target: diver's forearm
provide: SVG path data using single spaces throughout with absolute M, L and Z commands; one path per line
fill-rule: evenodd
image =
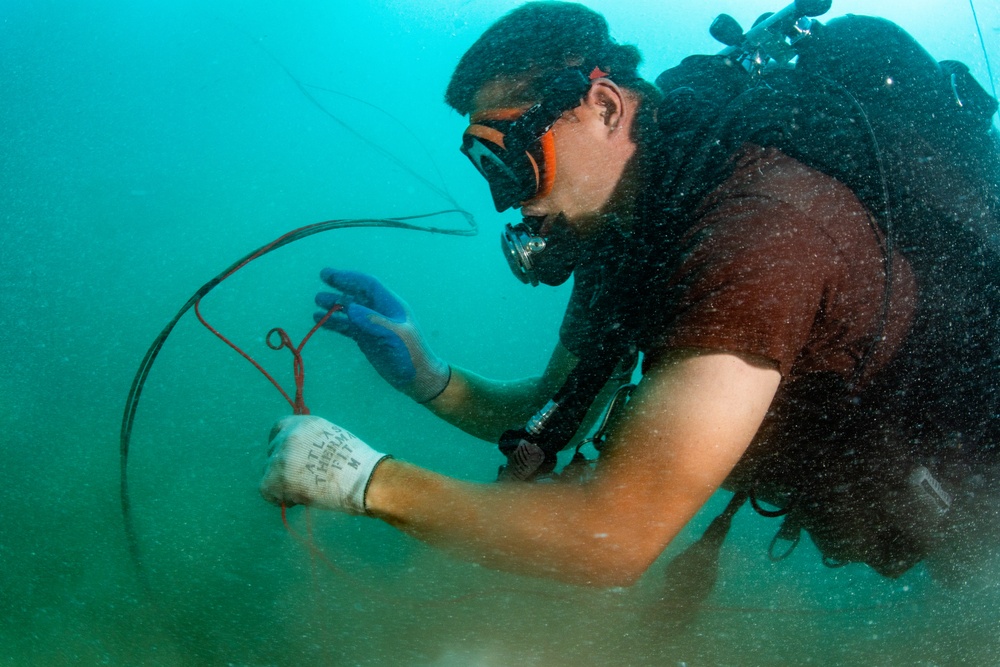
M 539 408 L 544 400 L 539 389 L 540 381 L 537 377 L 511 381 L 499 381 L 483 378 L 469 371 L 453 367 L 451 379 L 442 394 L 426 404 L 433 413 L 470 434 L 495 443 L 504 431 L 521 426 Z
M 458 481 L 396 460 L 386 460 L 374 473 L 366 495 L 367 513 L 429 544 L 491 568 L 583 585 L 606 587 L 632 584 L 649 564 L 634 546 L 641 544 L 629 522 L 616 521 L 612 513 L 599 510 L 603 505 L 599 493 L 583 485 L 566 483 L 539 485 L 517 483 L 477 484 Z

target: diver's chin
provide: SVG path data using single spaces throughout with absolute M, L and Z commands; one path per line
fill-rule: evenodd
M 525 217 L 544 217 L 548 215 L 541 206 L 527 202 L 519 207 L 521 215 Z

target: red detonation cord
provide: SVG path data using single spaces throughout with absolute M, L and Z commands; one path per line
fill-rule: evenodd
M 305 377 L 304 364 L 301 354 L 303 348 L 312 336 L 329 318 L 332 314 L 344 308 L 339 304 L 334 304 L 312 328 L 297 346 L 293 344 L 286 331 L 277 327 L 270 330 L 265 338 L 266 343 L 272 350 L 288 349 L 292 352 L 294 379 L 296 387 L 295 398 L 291 398 L 275 379 L 253 358 L 207 322 L 199 311 L 199 299 L 194 302 L 194 311 L 199 321 L 217 337 L 247 360 L 268 379 L 292 407 L 296 415 L 307 415 L 311 413 L 303 401 L 303 388 Z M 291 526 L 287 516 L 288 505 L 282 503 L 280 507 L 282 522 L 288 534 L 308 551 L 314 562 L 319 561 L 328 569 L 358 587 L 364 587 L 369 594 L 373 593 L 371 589 L 355 581 L 331 560 L 315 542 L 311 522 L 307 522 L 306 534 L 302 535 Z M 453 603 L 467 598 L 471 599 L 476 596 L 471 594 L 441 601 L 422 601 L 422 603 Z M 394 598 L 388 597 L 386 602 L 397 602 Z M 277 344 L 272 340 L 272 336 L 278 336 Z
M 277 381 L 256 360 L 207 322 L 200 312 L 200 298 L 194 302 L 194 311 L 199 321 L 218 338 L 248 361 L 269 380 L 291 406 L 295 415 L 306 415 L 311 414 L 303 399 L 303 392 L 305 373 L 302 350 L 312 336 L 334 313 L 343 309 L 342 305 L 336 304 L 329 309 L 322 318 L 318 320 L 297 346 L 293 344 L 286 331 L 279 327 L 272 328 L 265 337 L 265 342 L 271 350 L 289 349 L 293 356 L 293 371 L 295 387 L 295 396 L 293 400 Z M 287 505 L 281 503 L 281 519 L 288 533 L 307 548 L 315 559 L 317 555 L 331 570 L 340 571 L 313 542 L 311 527 L 308 533 L 308 539 L 301 536 L 292 528 L 287 519 Z M 278 336 L 277 344 L 272 340 L 272 336 Z
M 211 332 L 231 348 L 241 355 L 263 374 L 281 394 L 290 405 L 295 415 L 306 415 L 311 414 L 303 399 L 303 389 L 305 377 L 304 364 L 301 354 L 303 348 L 312 336 L 329 318 L 332 314 L 342 309 L 341 304 L 336 304 L 328 310 L 324 316 L 315 324 L 302 340 L 298 346 L 294 346 L 289 336 L 283 329 L 276 327 L 270 330 L 265 337 L 265 341 L 268 347 L 274 350 L 286 348 L 292 352 L 294 380 L 296 388 L 294 400 L 292 399 L 276 380 L 256 361 L 207 322 L 200 313 L 200 298 L 194 303 L 194 311 L 199 321 Z M 273 334 L 279 337 L 277 344 L 272 341 Z

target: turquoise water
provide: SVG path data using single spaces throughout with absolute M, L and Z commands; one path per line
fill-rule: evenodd
M 493 572 L 446 557 L 372 520 L 291 511 L 290 521 L 302 533 L 310 520 L 322 559 L 295 542 L 256 491 L 268 429 L 289 408 L 260 375 L 187 316 L 173 333 L 149 377 L 133 432 L 129 479 L 149 592 L 144 592 L 128 557 L 118 502 L 118 427 L 132 376 L 149 343 L 194 290 L 246 252 L 297 226 L 331 218 L 401 215 L 447 208 L 450 204 L 313 106 L 268 53 L 275 55 L 338 118 L 453 194 L 478 220 L 483 232 L 472 240 L 391 230 L 344 230 L 316 236 L 269 255 L 222 285 L 204 303 L 205 316 L 290 385 L 290 359 L 263 346 L 264 333 L 280 324 L 297 340 L 309 329 L 319 270 L 328 265 L 374 272 L 410 302 L 437 352 L 452 362 L 498 378 L 539 372 L 553 344 L 568 288 L 530 290 L 512 279 L 495 246 L 504 217 L 493 212 L 485 186 L 456 149 L 465 123 L 441 102 L 450 70 L 481 30 L 516 3 L 498 0 L 361 2 L 88 2 L 0 2 L 0 175 L 0 360 L 0 517 L 0 664 L 9 665 L 799 665 L 985 665 L 998 663 L 996 567 L 954 590 L 934 585 L 922 569 L 890 582 L 859 566 L 826 570 L 809 544 L 778 565 L 764 555 L 776 525 L 743 510 L 723 554 L 720 586 L 691 627 L 670 626 L 671 610 L 656 607 L 670 550 L 632 590 L 592 591 Z M 397 456 L 461 478 L 488 481 L 500 463 L 495 448 L 450 429 L 384 385 L 350 342 L 321 334 L 306 348 L 306 398 L 311 408 Z M 642 46 L 650 78 L 688 53 L 716 51 L 706 27 L 717 12 L 730 12 L 745 24 L 777 4 L 732 0 L 679 9 L 666 2 L 596 2 L 619 38 Z M 984 83 L 986 65 L 965 3 L 835 1 L 834 11 L 883 14 L 912 31 L 937 58 L 963 59 Z M 1000 65 L 1000 8 L 982 1 L 977 7 L 995 69 Z M 688 542 L 726 502 L 717 497 L 680 542 Z

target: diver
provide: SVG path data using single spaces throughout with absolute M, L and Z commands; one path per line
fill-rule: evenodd
M 723 487 L 734 492 L 733 511 L 748 499 L 762 513 L 785 516 L 777 539 L 793 545 L 804 530 L 830 565 L 864 561 L 886 576 L 897 576 L 969 531 L 979 490 L 988 488 L 1000 435 L 995 309 L 1000 303 L 1000 261 L 986 237 L 972 233 L 926 252 L 947 224 L 906 227 L 909 218 L 930 211 L 891 195 L 894 226 L 885 225 L 885 188 L 848 182 L 871 165 L 851 162 L 835 177 L 821 163 L 832 155 L 829 125 L 771 133 L 762 110 L 794 108 L 752 88 L 745 70 L 732 56 L 690 63 L 662 75 L 655 86 L 638 75 L 639 49 L 615 41 L 603 16 L 577 3 L 531 1 L 494 22 L 461 58 L 446 90 L 446 103 L 470 120 L 461 148 L 487 181 L 497 210 L 519 209 L 525 220 L 503 230 L 504 251 L 515 273 L 524 283 L 557 285 L 573 277 L 573 289 L 552 356 L 540 377 L 498 382 L 446 363 L 432 351 L 405 302 L 370 275 L 328 268 L 320 276 L 331 289 L 315 296 L 318 307 L 345 306 L 323 326 L 350 337 L 388 383 L 441 418 L 479 438 L 500 444 L 509 461 L 500 484 L 458 481 L 390 457 L 321 417 L 293 415 L 275 424 L 260 492 L 270 503 L 313 507 L 376 517 L 430 544 L 497 569 L 598 587 L 627 586 L 636 582 L 706 502 Z M 637 351 L 641 356 L 641 380 L 609 424 L 599 460 L 589 476 L 571 481 L 557 477 L 550 442 L 563 448 L 612 391 L 630 378 Z M 925 199 L 911 181 L 909 202 L 946 196 L 929 186 Z M 996 198 L 984 204 L 978 222 L 995 223 Z M 549 476 L 551 483 L 521 483 Z

